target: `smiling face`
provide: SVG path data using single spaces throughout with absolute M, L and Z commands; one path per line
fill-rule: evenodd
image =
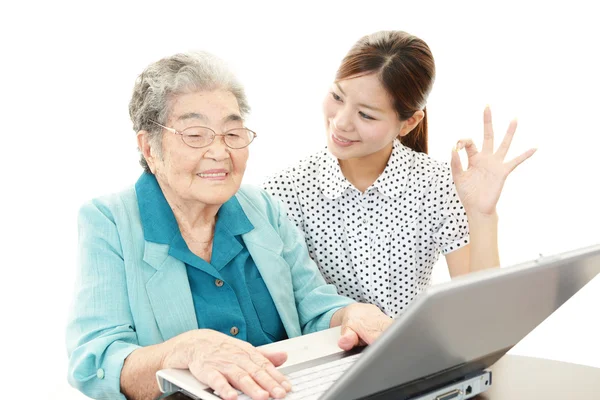
M 231 198 L 239 189 L 244 174 L 249 153 L 247 147 L 240 149 L 231 149 L 226 146 L 222 136 L 217 136 L 209 146 L 201 148 L 192 148 L 183 141 L 181 135 L 164 130 L 162 137 L 162 152 L 152 148 L 141 138 L 140 146 L 151 170 L 154 174 L 169 202 L 211 205 L 221 205 Z M 217 133 L 222 133 L 231 129 L 244 127 L 237 100 L 231 92 L 222 90 L 196 92 L 178 95 L 171 101 L 170 114 L 166 126 L 181 132 L 187 128 L 194 126 L 202 126 L 209 127 Z
M 323 104 L 328 146 L 331 153 L 339 159 L 361 158 L 390 149 L 395 138 L 404 132 L 405 122 L 399 120 L 397 113 L 393 108 L 391 100 L 375 74 L 370 74 L 339 81 L 333 84 Z

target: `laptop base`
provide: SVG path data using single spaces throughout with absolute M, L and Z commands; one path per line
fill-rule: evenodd
M 492 383 L 492 375 L 491 371 L 483 371 L 482 373 L 474 377 L 465 380 L 461 382 L 451 384 L 427 394 L 410 399 L 411 400 L 464 400 L 469 399 L 488 390 Z M 390 393 L 389 399 L 399 400 L 397 399 L 399 398 Z

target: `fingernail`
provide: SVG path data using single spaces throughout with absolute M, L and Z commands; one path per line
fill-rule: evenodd
M 269 393 L 263 390 L 260 389 L 256 391 L 256 395 L 259 397 L 269 396 Z
M 231 390 L 227 392 L 227 397 L 231 398 L 235 398 L 237 395 L 237 391 L 233 390 Z
M 292 386 L 290 382 L 288 381 L 283 381 L 281 384 L 283 388 L 287 391 L 291 391 L 292 390 Z
M 273 394 L 274 394 L 276 398 L 283 398 L 287 393 L 283 388 L 277 387 L 273 389 Z

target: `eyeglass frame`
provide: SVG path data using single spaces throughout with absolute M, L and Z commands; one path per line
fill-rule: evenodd
M 228 131 L 220 134 L 215 132 L 212 128 L 203 126 L 192 126 L 188 127 L 181 131 L 163 125 L 153 120 L 149 119 L 149 121 L 174 134 L 181 135 L 182 141 L 188 146 L 192 148 L 204 148 L 210 146 L 214 141 L 216 136 L 226 136 L 229 132 L 240 129 L 243 129 L 252 133 L 253 136 L 248 144 L 242 147 L 232 147 L 228 144 L 226 140 L 223 141 L 225 145 L 229 148 L 234 149 L 242 149 L 248 147 L 254 140 L 257 136 L 256 132 L 253 131 L 247 128 L 235 128 Z M 192 146 L 186 142 L 183 138 L 183 132 L 191 128 L 200 128 L 207 129 L 213 133 L 211 141 L 207 144 L 203 146 L 197 147 Z

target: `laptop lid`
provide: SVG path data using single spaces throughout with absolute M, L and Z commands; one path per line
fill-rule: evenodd
M 433 381 L 448 382 L 490 366 L 600 272 L 600 245 L 539 259 L 512 267 L 487 270 L 463 276 L 445 284 L 434 286 L 419 295 L 403 315 L 399 317 L 374 345 L 367 347 L 359 359 L 323 396 L 324 400 L 340 399 L 383 398 L 392 391 L 397 399 L 406 398 L 420 386 L 431 386 Z

